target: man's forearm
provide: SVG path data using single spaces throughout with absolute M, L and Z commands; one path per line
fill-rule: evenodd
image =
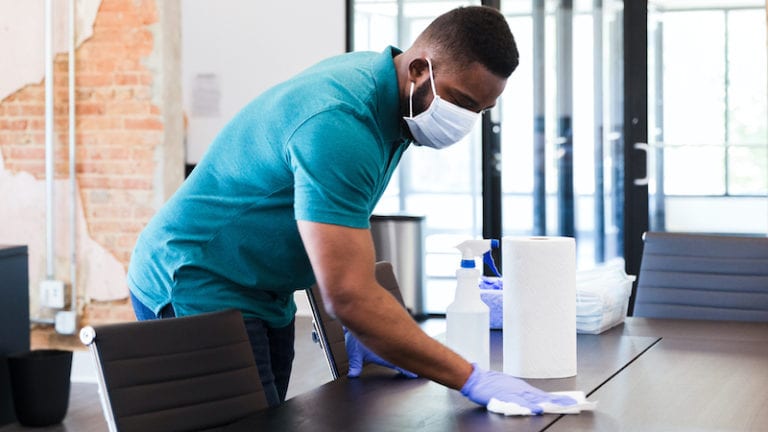
M 382 286 L 376 285 L 367 290 L 360 291 L 370 293 L 363 298 L 349 299 L 335 304 L 334 309 L 336 316 L 348 329 L 354 333 L 363 344 L 386 360 L 394 364 L 419 375 L 455 389 L 460 389 L 468 378 L 472 371 L 472 366 L 467 361 L 445 346 L 424 333 L 403 307 Z

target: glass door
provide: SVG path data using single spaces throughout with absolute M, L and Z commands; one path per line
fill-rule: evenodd
M 651 0 L 649 4 L 648 52 L 649 64 L 649 189 L 650 229 L 660 231 L 695 232 L 765 236 L 768 232 L 768 107 L 766 83 L 766 13 L 764 0 L 740 1 L 691 1 Z
M 500 3 L 521 48 L 521 65 L 510 79 L 500 105 L 502 134 L 503 235 L 556 235 L 576 237 L 579 268 L 586 268 L 622 256 L 623 215 L 623 141 L 622 137 L 623 111 L 623 2 L 606 0 L 571 1 L 567 0 L 507 0 Z
M 487 229 L 483 224 L 486 210 L 501 207 L 501 235 L 565 235 L 576 237 L 579 265 L 584 268 L 623 256 L 624 194 L 623 85 L 623 2 L 619 0 L 503 0 L 497 3 L 507 17 L 521 53 L 521 63 L 508 82 L 507 88 L 497 106 L 483 122 L 485 128 L 501 134 L 500 152 L 490 156 L 501 165 L 501 198 L 483 201 L 483 166 L 490 155 L 482 153 L 481 127 L 464 142 L 442 151 L 412 147 L 407 153 L 375 213 L 408 213 L 426 216 L 425 267 L 426 276 L 425 307 L 427 312 L 441 313 L 452 299 L 455 286 L 454 271 L 459 258 L 454 246 L 463 239 L 480 237 Z M 477 1 L 401 0 L 353 0 L 352 50 L 379 50 L 389 43 L 406 49 L 422 29 L 437 15 L 458 6 L 482 3 Z

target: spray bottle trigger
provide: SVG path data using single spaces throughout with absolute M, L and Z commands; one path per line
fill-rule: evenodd
M 501 277 L 501 275 L 496 266 L 493 257 L 491 253 L 491 249 L 483 254 L 483 260 L 484 262 L 491 270 L 497 277 Z

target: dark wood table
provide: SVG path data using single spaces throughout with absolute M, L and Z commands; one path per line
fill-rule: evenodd
M 598 410 L 574 416 L 563 416 L 548 431 L 768 431 L 768 323 L 751 323 L 642 319 L 629 319 L 622 329 L 626 335 L 657 335 L 663 338 L 637 360 L 591 395 L 591 399 L 599 401 Z
M 262 412 L 226 429 L 232 431 L 274 430 L 279 431 L 407 431 L 411 430 L 444 431 L 466 430 L 561 431 L 768 431 L 768 323 L 743 323 L 629 318 L 626 323 L 598 336 L 582 335 L 578 337 L 578 373 L 576 377 L 554 380 L 530 380 L 534 384 L 550 391 L 578 389 L 590 393 L 590 400 L 599 400 L 598 410 L 577 415 L 508 418 L 488 412 L 463 398 L 459 393 L 422 379 L 410 380 L 395 377 L 391 371 L 373 367 L 366 368 L 366 375 L 359 379 L 340 379 L 289 399 L 283 406 Z M 47 431 L 106 431 L 94 384 L 74 383 L 69 412 L 63 424 L 41 429 Z M 493 331 L 492 366 L 501 369 L 501 333 Z M 424 324 L 431 335 L 444 330 L 444 321 L 437 320 Z M 300 358 L 296 363 L 297 373 L 312 371 Z M 0 429 L 14 432 L 28 429 L 17 425 L 8 425 Z M 310 342 L 309 355 L 320 350 Z
M 284 431 L 441 431 L 471 430 L 486 431 L 506 430 L 527 431 L 540 431 L 550 426 L 562 416 L 548 415 L 529 417 L 506 417 L 491 413 L 463 397 L 460 393 L 424 379 L 405 379 L 386 369 L 369 367 L 361 378 L 354 379 L 342 378 L 288 400 L 281 406 L 263 411 L 225 429 L 231 431 L 275 430 Z M 550 391 L 565 390 L 582 390 L 589 394 L 602 386 L 659 341 L 658 337 L 625 335 L 621 326 L 600 335 L 579 335 L 577 340 L 578 358 L 578 374 L 574 377 L 561 379 L 529 380 L 534 385 Z M 502 336 L 501 331 L 491 331 L 491 369 L 501 370 Z

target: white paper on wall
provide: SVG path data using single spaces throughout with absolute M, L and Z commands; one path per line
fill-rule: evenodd
M 192 85 L 192 115 L 199 117 L 216 117 L 220 116 L 221 110 L 221 89 L 218 74 L 209 73 L 207 74 L 198 74 L 194 77 Z

